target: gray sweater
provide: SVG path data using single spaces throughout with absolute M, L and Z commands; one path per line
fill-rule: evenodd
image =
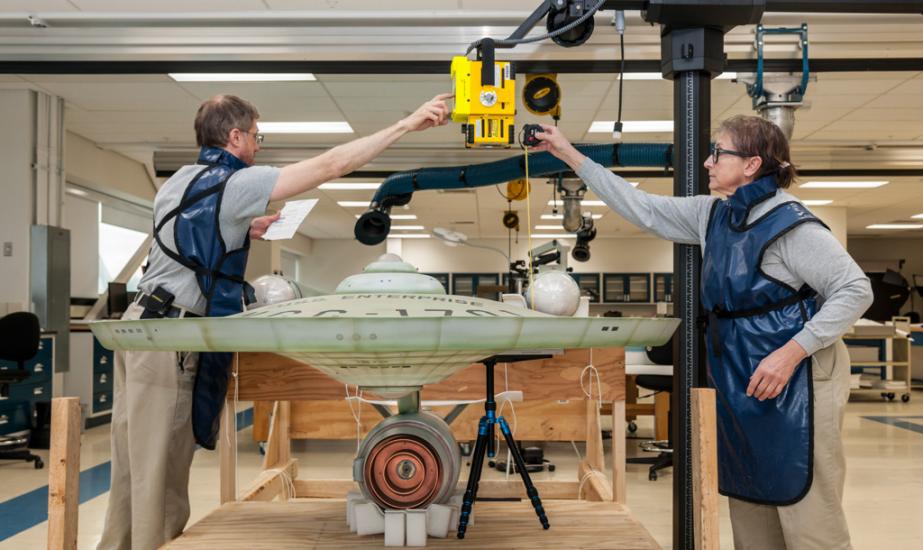
M 765 273 L 797 289 L 806 283 L 819 294 L 821 307 L 815 315 L 793 339 L 810 355 L 835 343 L 871 305 L 873 297 L 869 280 L 844 248 L 831 232 L 819 224 L 810 223 L 800 225 L 770 245 L 764 256 L 762 268 Z M 650 194 L 634 188 L 626 181 L 588 158 L 579 167 L 576 174 L 613 210 L 633 224 L 664 239 L 680 243 L 701 245 L 704 252 L 707 225 L 712 203 L 719 198 L 713 196 L 673 197 Z M 747 222 L 755 220 L 780 203 L 799 199 L 780 189 L 775 196 L 753 207 Z

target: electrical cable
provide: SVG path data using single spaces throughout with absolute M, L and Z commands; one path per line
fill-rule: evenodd
M 507 38 L 505 39 L 494 41 L 495 47 L 511 47 L 519 44 L 536 42 L 555 37 L 565 33 L 582 24 L 588 19 L 593 16 L 600 7 L 602 7 L 604 0 L 598 0 L 594 7 L 572 22 L 556 30 L 541 36 L 527 37 L 516 39 Z M 473 49 L 477 48 L 482 44 L 484 39 L 479 39 L 468 46 L 465 55 L 467 56 Z
M 533 250 L 532 239 L 531 208 L 531 193 L 528 193 L 526 197 L 527 228 L 528 246 L 529 253 L 527 253 L 528 259 L 529 291 L 530 297 L 529 304 L 533 309 L 535 304 L 534 297 L 534 288 L 533 265 L 531 251 Z M 524 156 L 524 162 L 525 184 L 528 189 L 530 185 L 529 174 L 529 167 L 528 148 L 523 146 Z

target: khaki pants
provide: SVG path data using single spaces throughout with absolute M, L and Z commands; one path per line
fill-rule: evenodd
M 98 550 L 121 549 L 145 550 L 157 548 L 181 533 L 189 517 L 188 480 L 195 446 L 191 423 L 192 393 L 198 354 L 180 354 L 173 352 L 129 352 L 116 352 L 114 380 L 114 404 L 111 427 L 111 485 L 104 529 Z M 132 304 L 122 319 L 139 319 L 143 309 L 136 304 Z
M 845 463 L 841 435 L 845 406 L 849 396 L 849 358 L 842 340 L 814 355 L 813 370 L 814 398 L 814 430 L 813 483 L 807 494 L 801 501 L 789 506 L 770 506 L 753 504 L 731 498 L 729 502 L 735 550 L 838 550 L 851 548 L 848 528 L 842 506 L 843 491 L 845 479 Z

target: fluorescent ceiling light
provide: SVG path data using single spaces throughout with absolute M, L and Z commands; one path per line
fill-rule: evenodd
M 606 206 L 605 202 L 598 200 L 582 200 L 581 203 L 582 206 Z M 549 200 L 548 203 L 549 206 L 553 206 L 556 204 L 562 205 L 563 204 L 562 200 L 558 199 L 557 201 L 553 200 Z
M 319 186 L 320 189 L 329 190 L 376 190 L 380 187 L 381 183 L 324 183 Z
M 640 72 L 638 73 L 624 73 L 623 80 L 665 80 L 660 72 Z M 738 75 L 736 72 L 725 72 L 717 76 L 715 80 L 727 80 L 736 79 Z
M 874 224 L 867 226 L 867 229 L 897 230 L 910 229 L 919 229 L 923 228 L 923 224 L 911 224 L 900 223 L 896 224 Z
M 536 225 L 533 229 L 540 230 L 558 230 L 563 229 L 561 225 Z
M 421 225 L 393 225 L 389 228 L 392 230 L 423 230 L 425 226 Z
M 923 219 L 923 213 L 919 214 L 916 215 L 910 217 L 913 219 Z
M 877 188 L 890 183 L 887 181 L 810 181 L 798 186 L 801 188 L 814 188 L 837 189 Z
M 337 204 L 343 207 L 363 207 L 367 208 L 371 201 L 337 201 Z
M 431 238 L 431 235 L 427 234 L 389 234 L 388 238 L 407 239 L 422 239 Z
M 178 82 L 274 82 L 297 81 L 316 81 L 315 75 L 311 73 L 167 73 L 171 78 Z
M 551 220 L 562 220 L 565 216 L 562 214 L 542 214 L 540 219 Z M 592 219 L 600 219 L 604 214 L 592 214 Z M 584 213 L 585 215 L 589 213 Z
M 834 200 L 818 199 L 807 199 L 802 201 L 804 205 L 811 206 L 821 206 L 831 204 Z
M 391 220 L 416 220 L 418 216 L 411 214 L 391 214 L 389 216 Z M 357 219 L 362 215 L 358 214 L 354 214 Z
M 623 121 L 622 133 L 628 133 L 653 132 L 673 132 L 673 120 L 654 120 L 652 121 Z M 590 133 L 612 133 L 615 121 L 594 121 L 589 130 Z
M 322 133 L 352 133 L 354 132 L 348 122 L 344 121 L 333 121 L 329 122 L 257 122 L 259 133 L 301 134 Z
M 562 233 L 556 234 L 546 233 L 534 233 L 530 236 L 533 238 L 541 238 L 564 239 L 571 239 L 576 237 L 576 235 L 572 233 Z

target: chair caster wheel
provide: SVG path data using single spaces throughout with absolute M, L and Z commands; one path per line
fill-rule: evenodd
M 901 397 L 901 401 L 905 403 L 909 402 L 911 397 L 909 393 L 907 394 L 902 394 Z
M 637 432 L 638 427 L 635 421 L 629 421 L 627 426 L 628 432 L 633 434 Z
M 37 459 L 34 463 L 34 468 L 38 470 L 43 468 L 44 467 L 44 463 L 41 459 Z
M 658 479 L 658 475 L 656 471 L 650 471 L 648 476 L 650 481 L 655 481 Z

